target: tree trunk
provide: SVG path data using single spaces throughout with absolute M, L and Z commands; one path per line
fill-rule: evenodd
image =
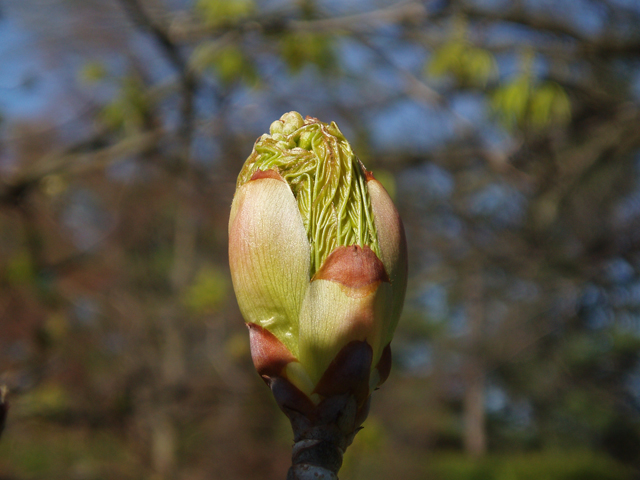
M 464 436 L 464 447 L 466 452 L 473 457 L 482 457 L 486 452 L 487 448 L 486 433 L 484 396 L 485 382 L 485 371 L 480 359 L 476 358 L 470 357 L 467 362 L 465 374 L 466 387 L 463 402 Z
M 485 454 L 487 449 L 484 399 L 486 370 L 482 353 L 482 348 L 484 333 L 484 308 L 482 266 L 479 261 L 474 261 L 469 269 L 465 283 L 466 311 L 469 330 L 467 348 L 467 354 L 462 374 L 464 378 L 465 390 L 463 401 L 463 416 L 464 426 L 463 439 L 465 451 L 473 457 L 479 457 Z

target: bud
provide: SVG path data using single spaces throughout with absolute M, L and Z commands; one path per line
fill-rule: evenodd
M 390 342 L 401 312 L 406 286 L 407 255 L 403 227 L 392 201 L 382 186 L 354 155 L 349 144 L 335 123 L 327 124 L 308 116 L 305 120 L 296 112 L 288 112 L 270 126 L 270 133 L 259 138 L 239 175 L 229 223 L 229 249 L 231 273 L 239 307 L 249 327 L 252 357 L 257 371 L 271 387 L 281 408 L 292 418 L 291 411 L 309 419 L 340 397 L 354 403 L 354 418 L 347 430 L 351 438 L 366 416 L 370 392 L 385 381 L 391 366 Z

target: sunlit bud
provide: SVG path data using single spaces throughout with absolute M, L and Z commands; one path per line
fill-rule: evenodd
M 356 398 L 359 408 L 365 404 L 372 390 L 387 378 L 391 363 L 390 343 L 402 308 L 406 286 L 407 257 L 402 223 L 388 194 L 359 161 L 335 123 L 327 124 L 309 116 L 305 119 L 296 112 L 289 112 L 270 125 L 270 134 L 260 136 L 239 175 L 229 225 L 229 249 L 232 278 L 239 306 L 250 330 L 251 350 L 255 367 L 272 388 L 281 407 L 294 405 L 298 411 L 315 408 L 323 399 L 349 393 Z

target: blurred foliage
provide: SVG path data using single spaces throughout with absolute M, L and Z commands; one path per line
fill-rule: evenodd
M 65 336 L 69 333 L 69 323 L 67 318 L 65 314 L 57 312 L 50 315 L 45 322 L 43 327 L 46 334 L 54 343 L 57 342 L 62 341 Z
M 21 411 L 19 413 L 26 416 L 33 415 L 54 415 L 58 412 L 67 410 L 71 403 L 69 395 L 60 384 L 53 383 L 49 384 L 43 384 L 23 397 L 19 407 Z
M 485 87 L 489 81 L 497 77 L 497 64 L 492 52 L 474 46 L 467 38 L 467 22 L 458 18 L 454 23 L 453 32 L 449 40 L 434 50 L 424 72 L 429 76 L 439 77 L 447 75 L 452 76 L 461 87 Z
M 79 77 L 81 81 L 90 84 L 103 80 L 107 77 L 108 73 L 107 69 L 103 63 L 94 61 L 86 63 L 82 68 L 79 73 Z
M 341 469 L 341 473 L 345 478 L 354 477 L 357 475 L 359 464 L 366 458 L 378 455 L 387 447 L 388 443 L 387 434 L 383 425 L 381 425 L 377 419 L 374 417 L 368 419 L 366 427 L 361 430 L 354 440 L 353 444 L 349 448 L 352 455 L 346 455 Z
M 449 74 L 453 76 L 460 85 L 466 86 L 484 87 L 488 81 L 494 77 L 496 73 L 496 63 L 491 53 L 478 48 L 474 48 L 470 42 L 462 40 L 454 40 L 439 48 L 434 52 L 426 70 L 426 74 L 437 77 Z
M 15 474 L 24 478 L 41 478 L 45 477 L 57 479 L 72 475 L 83 478 L 94 479 L 102 478 L 103 472 L 123 478 L 136 478 L 135 470 L 122 468 L 131 454 L 123 446 L 122 441 L 117 435 L 104 432 L 96 433 L 84 430 L 69 430 L 62 432 L 36 424 L 30 424 L 8 441 L 0 451 L 0 466 L 5 466 L 10 463 Z
M 32 283 L 35 278 L 35 271 L 32 258 L 30 252 L 26 249 L 18 252 L 11 257 L 5 266 L 4 277 L 10 285 L 23 285 Z
M 492 456 L 485 459 L 475 460 L 455 455 L 437 457 L 432 459 L 432 465 L 429 469 L 431 474 L 429 478 L 447 480 L 604 480 L 624 480 L 633 478 L 632 472 L 618 465 L 605 455 L 595 455 L 591 452 L 541 452 L 508 456 Z
M 534 55 L 529 52 L 524 54 L 521 61 L 521 73 L 498 87 L 491 95 L 491 106 L 496 115 L 504 126 L 509 129 L 519 128 L 524 129 L 530 128 L 537 130 L 551 126 L 565 125 L 571 120 L 571 103 L 564 89 L 557 82 L 547 81 L 539 81 L 534 77 L 533 67 Z
M 190 60 L 191 65 L 198 71 L 203 72 L 209 70 L 213 70 L 223 85 L 228 86 L 234 85 L 239 82 L 244 82 L 250 85 L 255 84 L 258 80 L 257 73 L 251 61 L 240 48 L 234 45 L 220 46 L 216 43 L 204 43 L 195 49 Z
M 43 178 L 41 181 L 43 191 L 49 196 L 54 197 L 60 194 L 64 193 L 68 185 L 63 175 L 54 174 L 50 174 Z
M 495 91 L 491 98 L 492 107 L 502 123 L 508 128 L 512 129 L 516 127 L 523 128 L 529 126 L 535 129 L 545 128 L 551 125 L 566 124 L 571 118 L 571 106 L 567 95 L 561 86 L 553 82 L 545 82 L 538 84 L 532 84 L 529 76 L 520 76 L 501 86 Z
M 140 78 L 135 75 L 130 75 L 120 79 L 119 92 L 112 102 L 106 105 L 102 111 L 99 119 L 109 128 L 115 131 L 121 131 L 126 134 L 132 134 L 141 130 L 147 123 L 149 117 L 151 105 L 149 99 L 148 94 Z
M 193 282 L 184 292 L 183 301 L 186 306 L 196 315 L 200 315 L 214 312 L 227 299 L 229 287 L 227 276 L 218 269 L 213 267 L 202 267 Z
M 198 15 L 207 26 L 216 27 L 236 22 L 252 15 L 256 9 L 255 4 L 253 0 L 197 0 L 195 4 L 195 9 Z
M 330 37 L 326 35 L 307 32 L 292 32 L 281 37 L 280 41 L 282 57 L 293 74 L 299 73 L 302 68 L 309 64 L 315 65 L 322 72 L 327 72 L 334 71 L 337 67 L 333 44 L 336 37 Z

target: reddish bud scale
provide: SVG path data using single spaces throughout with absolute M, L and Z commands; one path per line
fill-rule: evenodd
M 289 350 L 270 332 L 266 329 L 254 323 L 247 323 L 250 333 L 250 342 L 252 359 L 256 370 L 265 380 L 283 375 L 283 371 L 287 364 L 296 360 Z
M 361 247 L 356 245 L 346 247 L 342 246 L 334 250 L 326 260 L 320 269 L 314 276 L 312 281 L 321 279 L 336 282 L 352 289 L 358 290 L 364 288 L 368 291 L 375 289 L 381 282 L 389 282 L 389 278 L 381 261 L 368 246 Z

